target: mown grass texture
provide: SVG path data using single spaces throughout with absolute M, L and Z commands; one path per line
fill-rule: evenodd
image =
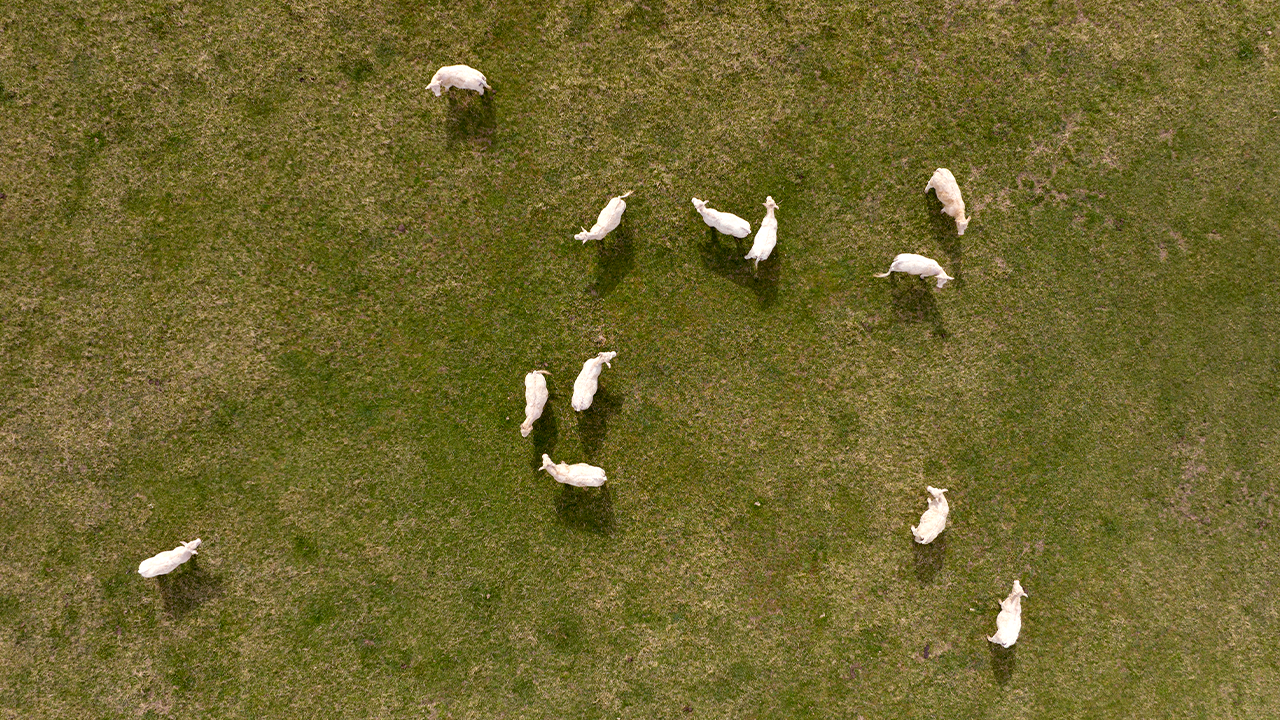
M 498 2 L 62 3 L 17 0 L 0 7 L 0 548 L 0 706 L 7 717 L 677 718 L 682 717 L 1275 717 L 1280 698 L 1276 603 L 1278 214 L 1277 5 L 1261 2 Z M 731 239 L 711 236 L 688 202 L 695 195 L 758 224 L 766 194 L 779 201 L 779 247 L 755 276 Z M 606 467 L 611 483 L 597 492 L 562 488 L 534 469 L 542 453 Z M 1022 637 L 1011 654 L 989 649 L 997 603 L 1017 577 L 1027 589 Z M 907 278 L 873 280 L 898 251 L 935 256 L 957 280 L 940 292 Z M 952 526 L 931 549 L 910 543 L 928 484 L 951 488 Z M 974 219 L 962 238 L 924 186 L 936 166 L 955 171 Z M 435 68 L 460 61 L 483 69 L 496 91 L 484 98 L 423 90 Z M 600 349 L 620 351 L 589 414 L 568 409 L 573 375 Z M 548 368 L 553 399 L 532 438 L 520 438 L 523 373 Z M 136 576 L 139 560 L 199 535 L 205 543 L 195 561 L 159 581 Z M 611 196 L 634 189 L 622 226 L 602 244 L 572 241 Z

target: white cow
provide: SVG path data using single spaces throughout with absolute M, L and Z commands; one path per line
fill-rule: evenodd
M 766 215 L 762 220 L 751 249 L 744 259 L 755 260 L 755 267 L 758 271 L 759 262 L 768 258 L 775 247 L 777 242 L 777 228 L 778 224 L 774 212 L 779 207 L 771 196 L 767 196 L 764 206 L 766 207 Z
M 928 502 L 928 507 L 922 515 L 918 526 L 912 526 L 911 531 L 916 542 L 922 544 L 931 543 L 946 527 L 949 510 L 948 502 L 944 494 L 947 490 L 927 486 L 927 490 L 931 496 Z
M 459 64 L 441 67 L 433 76 L 428 88 L 438 97 L 442 95 L 442 90 L 455 87 L 462 89 L 477 91 L 480 95 L 484 94 L 485 89 L 492 89 L 484 75 L 479 71 L 466 65 Z
M 616 357 L 617 352 L 600 352 L 598 356 L 585 361 L 581 370 L 574 383 L 574 390 L 571 404 L 574 411 L 584 411 L 590 407 L 598 387 L 598 379 L 602 371 L 603 366 L 611 367 L 610 361 Z
M 578 487 L 600 487 L 608 480 L 603 469 L 586 463 L 581 463 L 570 465 L 563 463 L 555 464 L 547 454 L 543 454 L 542 459 L 543 463 L 541 469 L 547 471 L 552 478 L 561 483 Z
M 589 240 L 601 240 L 610 232 L 617 228 L 620 223 L 623 213 L 626 208 L 625 198 L 630 196 L 633 192 L 629 191 L 623 195 L 612 198 L 606 206 L 601 211 L 595 224 L 590 231 L 583 229 L 581 233 L 575 235 L 574 239 L 581 240 L 584 244 Z
M 198 553 L 196 549 L 202 541 L 198 538 L 193 541 L 181 543 L 179 547 L 172 550 L 162 552 L 141 562 L 138 568 L 138 573 L 142 576 L 148 578 L 169 573 Z
M 527 437 L 531 434 L 533 423 L 540 418 L 549 396 L 549 391 L 544 376 L 550 374 L 545 370 L 536 370 L 527 374 L 524 379 L 526 406 L 525 410 L 526 418 L 520 427 L 522 436 Z
M 1028 596 L 1023 589 L 1019 581 L 1015 579 L 1010 595 L 1000 603 L 1001 610 L 997 618 L 997 632 L 988 638 L 989 641 L 1008 648 L 1016 643 L 1021 627 L 1021 598 Z
M 706 224 L 720 232 L 740 239 L 747 237 L 750 233 L 750 225 L 748 221 L 730 213 L 718 211 L 707 207 L 707 203 L 693 196 L 692 203 Z
M 963 235 L 971 218 L 965 218 L 965 204 L 962 198 L 961 193 L 954 175 L 947 168 L 938 168 L 934 173 L 926 186 L 926 193 L 931 189 L 935 190 L 938 198 L 943 204 L 942 212 L 954 218 L 956 223 L 958 235 Z
M 932 277 L 937 279 L 936 287 L 943 288 L 946 282 L 955 278 L 947 275 L 939 263 L 932 259 L 916 254 L 904 253 L 896 256 L 888 272 L 874 275 L 878 278 L 888 277 L 892 272 L 902 272 L 926 278 Z

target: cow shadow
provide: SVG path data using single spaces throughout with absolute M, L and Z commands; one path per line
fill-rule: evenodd
M 631 225 L 624 214 L 623 221 L 616 229 L 600 241 L 589 241 L 596 245 L 597 264 L 595 277 L 588 289 L 589 294 L 602 297 L 613 292 L 624 278 L 633 270 L 635 262 L 634 235 Z
M 934 294 L 936 281 L 894 272 L 891 276 L 890 303 L 897 321 L 907 323 L 925 323 L 933 326 L 933 335 L 941 339 L 947 338 L 950 334 L 945 325 Z
M 568 527 L 601 535 L 609 535 L 614 531 L 615 519 L 610 487 L 607 484 L 596 488 L 580 488 L 563 484 L 555 502 L 555 508 L 558 519 Z
M 608 436 L 608 426 L 611 419 L 621 409 L 623 402 L 620 396 L 613 395 L 605 386 L 601 385 L 594 396 L 592 404 L 587 410 L 577 413 L 578 431 L 587 459 L 592 461 Z
M 487 148 L 491 145 L 493 134 L 496 128 L 496 114 L 493 102 L 493 91 L 488 89 L 483 96 L 471 91 L 451 89 L 444 92 L 447 102 L 447 118 L 446 125 L 451 144 L 455 144 L 469 141 Z
M 551 389 L 551 385 L 548 381 L 549 397 L 540 418 L 534 422 L 530 437 L 532 445 L 532 454 L 530 460 L 530 464 L 533 469 L 538 470 L 542 467 L 542 455 L 546 454 L 554 458 L 555 450 L 558 440 L 558 421 L 555 403 L 556 395 Z
M 224 594 L 220 578 L 199 566 L 199 556 L 195 555 L 176 571 L 156 578 L 161 597 L 164 613 L 175 619 L 181 619 L 205 603 L 218 598 Z
M 954 278 L 949 284 L 958 288 L 965 285 L 963 236 L 958 236 L 954 219 L 942 212 L 943 204 L 937 199 L 935 191 L 927 192 L 927 211 L 931 234 L 938 244 L 948 255 L 948 261 L 943 264 L 948 274 Z
M 750 245 L 747 241 L 718 233 L 714 228 L 708 227 L 707 239 L 698 246 L 700 257 L 705 268 L 754 293 L 762 310 L 767 310 L 777 302 L 778 287 L 786 252 L 782 246 L 776 246 L 768 259 L 760 263 L 758 268 L 753 261 L 746 260 L 745 256 L 750 249 Z
M 911 539 L 913 550 L 914 569 L 917 579 L 922 583 L 930 583 L 942 568 L 944 563 L 946 539 L 946 533 L 944 532 L 929 544 L 920 544 Z
M 1005 686 L 1012 678 L 1016 663 L 1016 645 L 1006 648 L 1000 645 L 988 641 L 991 654 L 991 665 L 994 677 L 997 683 Z

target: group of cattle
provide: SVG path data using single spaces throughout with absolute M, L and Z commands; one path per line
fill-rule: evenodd
M 946 214 L 955 219 L 958 235 L 963 235 L 969 223 L 961 193 L 954 175 L 947 168 L 937 168 L 924 190 L 934 190 Z M 574 411 L 581 412 L 589 408 L 598 389 L 601 372 L 617 356 L 617 352 L 603 352 L 585 361 L 575 381 L 571 405 Z M 559 483 L 579 487 L 600 487 L 608 480 L 603 468 L 584 463 L 556 463 L 544 453 L 541 468 Z M 930 497 L 918 526 L 910 527 L 916 543 L 932 543 L 946 528 L 949 510 L 945 489 L 927 487 Z M 1021 628 L 1021 598 L 1028 596 L 1016 579 L 1009 596 L 1000 603 L 996 633 L 987 640 L 1007 648 L 1015 644 Z M 427 88 L 439 97 L 444 89 L 459 88 L 483 93 L 491 87 L 482 73 L 466 65 L 452 65 L 439 68 Z M 521 434 L 528 438 L 550 395 L 545 378 L 546 370 L 534 370 L 525 376 L 525 420 L 520 426 Z M 934 280 L 940 289 L 951 279 L 935 260 L 917 254 L 903 253 L 895 257 L 888 271 L 874 277 L 886 277 L 896 271 Z M 777 243 L 777 204 L 770 195 L 765 201 L 766 212 L 746 259 L 754 261 L 756 268 L 770 256 Z M 171 572 L 196 554 L 201 541 L 197 539 L 143 561 L 137 571 L 144 577 L 153 577 Z M 631 192 L 610 199 L 589 231 L 584 229 L 573 237 L 583 242 L 601 241 L 619 225 Z M 741 239 L 750 235 L 750 222 L 734 214 L 713 209 L 695 196 L 691 203 L 707 225 L 722 233 Z

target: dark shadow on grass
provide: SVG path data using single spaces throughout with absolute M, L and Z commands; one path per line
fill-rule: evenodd
M 614 395 L 602 384 L 594 396 L 591 407 L 577 414 L 578 430 L 588 461 L 593 459 L 607 437 L 609 420 L 622 408 L 622 398 Z
M 948 285 L 958 288 L 963 287 L 966 281 L 963 271 L 964 260 L 963 237 L 958 235 L 954 219 L 942 212 L 943 204 L 937 199 L 935 191 L 927 192 L 927 211 L 932 235 L 949 257 L 942 263 L 948 274 L 954 278 Z
M 555 502 L 555 508 L 558 518 L 568 527 L 607 536 L 613 532 L 615 523 L 611 492 L 607 484 L 596 488 L 584 488 L 562 485 Z
M 757 269 L 754 262 L 743 259 L 751 247 L 747 241 L 718 233 L 714 228 L 709 228 L 708 239 L 699 245 L 698 249 L 704 266 L 709 270 L 754 293 L 762 310 L 766 310 L 776 303 L 780 276 L 785 252 L 782 246 L 775 247 L 769 258 L 761 263 Z
M 193 557 L 176 571 L 156 578 L 162 600 L 164 612 L 175 619 L 180 619 L 206 602 L 221 597 L 223 593 L 221 580 L 199 566 L 198 555 Z
M 488 148 L 492 141 L 492 136 L 496 126 L 496 115 L 493 103 L 493 94 L 491 90 L 482 95 L 466 90 L 451 89 L 443 92 L 448 104 L 447 117 L 447 127 L 451 143 L 469 141 Z
M 532 445 L 532 455 L 530 459 L 530 464 L 533 469 L 538 470 L 542 467 L 542 457 L 544 453 L 553 457 L 558 438 L 558 422 L 554 404 L 555 394 L 551 391 L 541 417 L 534 423 L 530 438 Z M 550 381 L 547 386 L 550 392 Z
M 914 570 L 919 581 L 923 583 L 929 583 L 943 567 L 945 554 L 946 534 L 945 532 L 928 544 L 920 544 L 911 539 L 914 555 Z
M 633 269 L 635 262 L 634 237 L 630 224 L 624 215 L 621 225 L 600 241 L 588 241 L 596 244 L 597 264 L 595 279 L 587 290 L 590 294 L 602 297 L 614 291 L 619 284 Z
M 944 339 L 949 336 L 934 296 L 936 281 L 929 279 L 923 279 L 901 273 L 892 273 L 891 278 L 891 305 L 898 320 L 907 323 L 927 323 L 933 326 L 933 336 Z
M 1016 645 L 1007 648 L 988 641 L 991 654 L 991 664 L 994 677 L 998 684 L 1005 685 L 1011 680 L 1016 664 Z

